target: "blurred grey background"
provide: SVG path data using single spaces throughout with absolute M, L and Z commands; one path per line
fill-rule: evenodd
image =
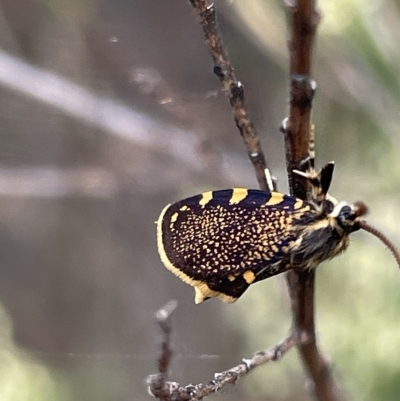
M 194 11 L 186 0 L 1 0 L 0 5 L 0 206 L 0 399 L 6 401 L 93 401 L 149 400 L 145 386 L 146 375 L 155 372 L 160 337 L 153 317 L 156 310 L 172 297 L 180 302 L 174 318 L 173 346 L 176 351 L 170 378 L 183 384 L 211 381 L 214 372 L 225 370 L 257 350 L 271 346 L 285 336 L 291 325 L 286 287 L 282 276 L 255 285 L 233 306 L 212 300 L 195 307 L 192 290 L 164 269 L 157 255 L 154 223 L 165 204 L 206 190 L 236 186 L 257 187 L 254 175 L 235 126 L 226 97 L 212 73 L 212 64 Z M 331 193 L 350 202 L 363 199 L 371 208 L 369 221 L 400 244 L 400 134 L 400 1 L 388 0 L 377 2 L 320 0 L 322 19 L 315 51 L 314 75 L 319 87 L 314 104 L 318 165 L 334 159 L 337 165 Z M 355 233 L 348 253 L 318 268 L 317 327 L 321 346 L 332 360 L 337 377 L 350 400 L 399 400 L 400 387 L 400 276 L 393 258 L 375 238 L 363 233 Z M 287 113 L 288 91 L 287 22 L 281 0 L 216 1 L 219 23 L 228 52 L 245 89 L 248 108 L 281 191 L 287 192 L 283 142 L 278 126 Z M 266 365 L 219 396 L 221 400 L 310 400 L 308 384 L 295 350 L 278 363 Z

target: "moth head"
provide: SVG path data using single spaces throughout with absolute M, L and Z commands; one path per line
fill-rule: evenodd
M 311 201 L 321 212 L 321 216 L 327 217 L 331 226 L 336 228 L 340 232 L 344 234 L 349 234 L 360 229 L 364 230 L 375 236 L 383 242 L 391 252 L 395 258 L 400 269 L 400 253 L 391 241 L 381 232 L 367 223 L 364 218 L 368 212 L 368 208 L 363 202 L 359 201 L 351 205 L 344 202 L 339 202 L 328 194 L 333 174 L 334 166 L 334 162 L 328 163 L 317 172 L 314 168 L 314 160 L 309 158 L 309 167 L 307 171 L 292 170 L 294 173 L 303 177 L 309 181 L 311 188 Z
M 363 202 L 359 201 L 351 205 L 350 205 L 345 202 L 339 202 L 334 206 L 332 211 L 327 216 L 336 220 L 338 227 L 345 232 L 349 233 L 360 229 L 360 222 L 363 221 L 363 217 L 368 213 L 368 208 Z M 331 200 L 327 200 L 326 203 L 333 204 Z
M 368 212 L 367 206 L 363 202 L 359 201 L 350 206 L 344 202 L 339 202 L 334 208 L 330 216 L 336 219 L 337 224 L 346 232 L 349 233 L 362 229 L 377 237 L 377 238 L 383 242 L 393 255 L 400 269 L 400 254 L 396 247 L 382 232 L 368 224 L 363 218 Z

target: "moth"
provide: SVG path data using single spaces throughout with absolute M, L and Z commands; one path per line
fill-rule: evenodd
M 368 210 L 367 206 L 362 202 L 351 204 L 337 200 L 328 194 L 335 164 L 331 161 L 318 172 L 312 166 L 306 172 L 294 171 L 309 181 L 312 191 L 310 200 L 303 200 L 277 192 L 238 188 L 206 192 L 168 205 L 163 209 L 157 223 L 157 236 L 158 250 L 163 264 L 184 282 L 195 288 L 195 303 L 199 303 L 209 298 L 216 297 L 225 302 L 234 303 L 252 284 L 292 269 L 303 270 L 316 268 L 320 263 L 338 255 L 348 247 L 350 234 L 360 229 L 368 231 L 382 240 L 395 256 L 400 267 L 400 257 L 398 252 L 385 236 L 365 222 L 364 218 Z

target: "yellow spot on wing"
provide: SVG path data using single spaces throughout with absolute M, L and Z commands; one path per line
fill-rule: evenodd
M 190 208 L 186 205 L 183 205 L 180 209 L 180 211 L 185 211 L 189 209 Z
M 213 197 L 213 192 L 211 191 L 207 191 L 209 192 L 205 192 L 202 194 L 202 198 L 199 202 L 199 205 L 204 207 L 205 205 L 211 201 Z
M 170 222 L 172 223 L 176 222 L 177 219 L 179 214 L 177 212 L 175 213 L 171 216 L 171 218 Z
M 231 282 L 235 280 L 235 276 L 231 274 L 229 275 L 227 276 L 229 277 L 227 277 L 230 282 L 231 280 Z
M 283 200 L 284 195 L 280 193 L 276 192 L 273 192 L 271 197 L 267 202 L 266 204 L 269 205 L 276 205 L 282 202 Z
M 248 270 L 244 272 L 243 277 L 247 284 L 249 284 L 253 283 L 256 277 L 254 273 L 250 270 Z
M 248 194 L 248 190 L 247 189 L 239 188 L 234 188 L 233 191 L 233 193 L 229 201 L 230 206 L 231 205 L 240 203 L 242 200 L 246 198 Z

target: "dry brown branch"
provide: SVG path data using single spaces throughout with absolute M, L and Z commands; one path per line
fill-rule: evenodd
M 257 180 L 261 189 L 266 190 L 273 188 L 269 171 L 265 172 L 267 167 L 265 157 L 260 144 L 259 139 L 253 124 L 248 115 L 245 105 L 244 90 L 242 85 L 237 79 L 232 66 L 223 47 L 222 40 L 218 32 L 215 7 L 206 0 L 189 0 L 191 4 L 195 9 L 198 14 L 200 23 L 202 27 L 214 64 L 213 72 L 220 80 L 224 91 L 228 94 L 235 121 L 245 144 L 250 159 L 254 167 Z
M 300 162 L 307 157 L 311 124 L 311 107 L 316 85 L 311 76 L 312 52 L 316 29 L 321 16 L 316 8 L 315 0 L 287 0 L 286 4 L 291 24 L 291 38 L 289 43 L 290 61 L 290 105 L 289 116 L 285 125 L 285 142 L 287 170 L 291 194 L 302 199 L 307 198 L 307 189 L 304 185 L 304 181 L 293 173 L 293 169 L 298 168 Z M 329 364 L 318 349 L 315 333 L 315 313 L 314 308 L 315 286 L 315 271 L 300 272 L 292 270 L 287 275 L 287 281 L 289 286 L 293 317 L 293 326 L 298 330 L 306 332 L 311 340 L 307 343 L 299 345 L 299 351 L 304 365 L 313 383 L 313 388 L 316 398 L 321 401 L 338 401 L 343 399 L 334 380 Z
M 161 325 L 164 332 L 163 351 L 159 361 L 159 373 L 148 378 L 149 393 L 157 398 L 168 401 L 173 400 L 181 401 L 198 400 L 219 390 L 226 385 L 233 383 L 253 369 L 271 360 L 277 360 L 293 346 L 298 346 L 304 364 L 314 384 L 314 393 L 319 401 L 337 401 L 341 399 L 328 364 L 317 348 L 314 327 L 315 318 L 314 309 L 314 297 L 315 271 L 300 272 L 292 271 L 287 276 L 293 312 L 293 329 L 292 334 L 275 346 L 256 354 L 250 359 L 245 359 L 238 365 L 224 372 L 215 374 L 214 380 L 206 384 L 189 385 L 183 388 L 179 383 L 166 381 L 171 352 L 168 342 L 171 328 L 167 323 L 168 331 Z M 313 0 L 294 0 L 286 3 L 291 18 L 292 28 L 290 46 L 290 112 L 284 128 L 287 169 L 291 194 L 299 198 L 306 199 L 308 190 L 303 180 L 292 173 L 308 155 L 309 139 L 311 124 L 311 107 L 316 85 L 311 77 L 312 49 L 315 33 L 320 17 Z M 217 31 L 215 8 L 205 0 L 189 0 L 198 13 L 201 25 L 214 62 L 214 72 L 219 78 L 229 97 L 235 120 L 245 143 L 247 151 L 255 169 L 260 188 L 266 190 L 272 186 L 265 176 L 266 163 L 257 135 L 245 109 L 243 87 L 234 75 L 234 71 L 223 48 L 221 39 Z
M 249 373 L 253 369 L 270 361 L 277 361 L 292 347 L 307 343 L 309 339 L 307 334 L 295 330 L 291 335 L 276 345 L 264 351 L 260 351 L 256 353 L 249 359 L 244 359 L 237 365 L 228 370 L 214 375 L 214 379 L 205 384 L 189 385 L 183 387 L 179 383 L 167 381 L 167 374 L 172 354 L 170 345 L 171 321 L 170 322 L 171 314 L 176 306 L 176 301 L 171 301 L 158 311 L 156 315 L 157 321 L 162 331 L 163 337 L 158 367 L 159 372 L 148 377 L 147 381 L 149 393 L 160 400 L 169 401 L 181 401 L 200 400 L 209 395 L 217 392 L 229 384 L 235 384 L 237 380 Z
M 177 306 L 177 301 L 171 300 L 156 312 L 156 320 L 160 327 L 162 334 L 161 350 L 159 359 L 158 360 L 158 373 L 148 377 L 147 382 L 150 394 L 153 395 L 161 400 L 170 400 L 171 391 L 169 382 L 167 382 L 169 368 L 172 357 L 172 350 L 170 344 L 170 337 L 172 328 L 171 319 L 172 314 Z

